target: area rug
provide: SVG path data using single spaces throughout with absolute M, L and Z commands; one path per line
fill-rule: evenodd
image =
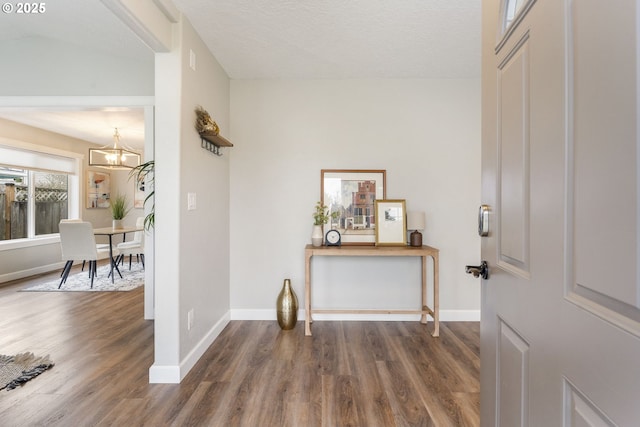
M 60 278 L 47 282 L 25 288 L 23 291 L 59 291 L 63 292 L 68 291 L 129 291 L 144 285 L 144 271 L 141 264 L 134 262 L 130 271 L 128 268 L 128 261 L 124 265 L 120 265 L 119 268 L 122 275 L 122 279 L 114 269 L 115 279 L 113 284 L 109 274 L 110 268 L 109 264 L 98 267 L 97 274 L 94 279 L 93 288 L 91 288 L 91 281 L 87 270 L 70 275 L 60 289 L 58 289 Z
M 38 357 L 28 352 L 15 355 L 15 356 L 0 355 L 0 390 L 11 390 L 23 385 L 27 382 L 41 374 L 54 366 L 48 355 L 43 357 Z

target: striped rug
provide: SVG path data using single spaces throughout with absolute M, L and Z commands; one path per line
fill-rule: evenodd
M 15 355 L 15 356 L 0 355 L 0 390 L 11 390 L 24 384 L 54 366 L 48 355 L 43 357 L 37 357 L 32 353 L 28 352 Z

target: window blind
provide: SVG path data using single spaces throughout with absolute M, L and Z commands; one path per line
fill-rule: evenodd
M 76 158 L 62 156 L 49 153 L 39 152 L 12 147 L 0 145 L 0 165 L 8 167 L 15 167 L 42 171 L 63 173 L 68 174 L 78 174 Z

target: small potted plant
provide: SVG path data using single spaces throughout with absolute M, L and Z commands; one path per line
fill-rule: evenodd
M 314 225 L 312 233 L 312 245 L 317 247 L 322 246 L 323 240 L 323 231 L 322 227 L 328 222 L 330 218 L 337 218 L 338 212 L 329 213 L 327 206 L 323 205 L 321 201 L 317 201 L 315 208 L 315 211 L 313 215 L 314 219 Z
M 113 223 L 112 225 L 114 229 L 122 228 L 122 221 L 131 209 L 128 206 L 127 199 L 126 195 L 117 194 L 110 199 L 110 207 L 112 215 Z

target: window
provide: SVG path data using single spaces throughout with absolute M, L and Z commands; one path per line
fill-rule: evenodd
M 63 219 L 79 217 L 80 183 L 79 176 L 79 161 L 83 155 L 48 148 L 19 143 L 5 146 L 3 141 L 0 148 L 0 249 L 19 247 L 15 245 L 7 246 L 10 242 L 26 242 L 41 239 L 46 236 L 52 235 L 57 238 L 59 221 Z
M 530 0 L 504 0 L 503 7 L 504 7 L 503 12 L 504 19 L 503 22 L 503 34 L 509 28 L 516 18 L 522 9 Z
M 0 240 L 8 240 L 26 238 L 34 236 L 58 233 L 58 225 L 61 219 L 67 219 L 69 211 L 68 206 L 68 175 L 3 167 L 0 166 L 0 206 L 3 221 L 0 225 Z M 33 228 L 28 226 L 34 224 Z

